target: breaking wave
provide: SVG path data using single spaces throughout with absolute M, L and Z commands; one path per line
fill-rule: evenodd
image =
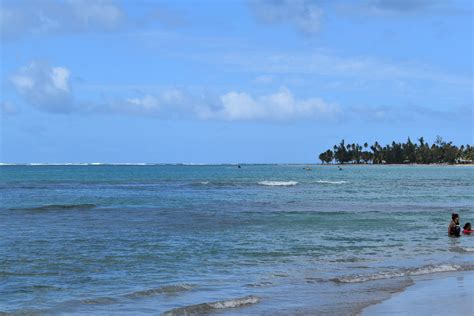
M 413 276 L 445 272 L 466 271 L 474 270 L 474 266 L 469 265 L 461 266 L 463 265 L 447 264 L 443 264 L 437 266 L 431 265 L 419 268 L 399 270 L 395 271 L 391 271 L 381 272 L 373 274 L 363 275 L 355 275 L 344 277 L 334 278 L 330 280 L 337 283 L 358 283 L 377 280 L 396 278 L 409 276 Z
M 296 181 L 262 181 L 257 183 L 260 185 L 269 186 L 293 186 L 298 184 L 298 182 Z
M 474 247 L 452 247 L 450 250 L 454 252 L 461 253 L 467 253 L 474 252 Z
M 315 183 L 326 184 L 345 184 L 349 182 L 345 181 L 336 181 L 322 180 L 318 180 L 316 181 L 315 182 Z
M 231 308 L 235 308 L 258 303 L 261 299 L 255 296 L 247 296 L 245 297 L 220 301 L 187 306 L 174 309 L 164 312 L 162 316 L 174 316 L 195 315 L 199 315 L 209 313 L 213 311 Z

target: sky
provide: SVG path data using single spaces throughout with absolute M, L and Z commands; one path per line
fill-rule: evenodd
M 21 163 L 35 162 L 54 163 L 62 162 L 235 163 L 303 163 L 318 162 L 318 155 L 343 139 L 348 143 L 407 141 L 408 136 L 415 142 L 421 135 L 431 144 L 438 135 L 457 144 L 473 144 L 474 83 L 473 78 L 473 2 L 469 0 L 296 0 L 250 1 L 186 0 L 177 1 L 127 0 L 24 0 L 18 1 L 0 0 L 0 162 Z

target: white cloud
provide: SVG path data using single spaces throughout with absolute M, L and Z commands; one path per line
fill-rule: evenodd
M 22 68 L 14 75 L 9 79 L 18 92 L 28 103 L 45 112 L 64 113 L 70 112 L 74 109 L 73 98 L 70 87 L 69 80 L 70 72 L 67 68 L 61 67 L 50 67 L 47 63 L 33 62 L 27 66 Z
M 147 116 L 162 117 L 167 118 L 180 117 L 188 115 L 192 112 L 192 107 L 193 103 L 190 96 L 188 96 L 186 92 L 178 89 L 165 89 L 153 94 L 148 94 L 120 99 L 109 100 L 102 105 L 89 108 L 89 111 L 97 111 L 105 113 L 128 114 L 132 115 Z
M 197 114 L 201 117 L 208 119 L 239 120 L 269 120 L 284 121 L 298 119 L 337 119 L 343 112 L 337 104 L 329 103 L 320 98 L 296 99 L 289 89 L 283 87 L 278 91 L 269 95 L 254 97 L 244 92 L 230 92 L 220 96 L 220 105 L 212 109 L 202 110 Z
M 278 1 L 266 0 L 254 0 L 250 2 L 253 10 L 258 19 L 266 23 L 276 24 L 279 23 L 288 23 L 300 31 L 309 34 L 319 32 L 323 12 L 320 7 L 310 0 L 282 0 Z
M 236 91 L 230 91 L 219 96 L 199 95 L 189 93 L 184 89 L 173 88 L 157 90 L 146 93 L 136 93 L 132 96 L 109 98 L 104 101 L 99 100 L 88 102 L 74 98 L 70 81 L 71 72 L 65 67 L 52 67 L 45 63 L 33 62 L 22 68 L 9 79 L 19 94 L 27 103 L 43 112 L 54 113 L 71 113 L 95 115 L 130 115 L 166 119 L 184 119 L 238 121 L 263 121 L 284 122 L 298 120 L 329 121 L 354 120 L 372 120 L 377 121 L 414 119 L 427 115 L 438 118 L 448 118 L 458 119 L 465 116 L 466 111 L 439 112 L 421 107 L 400 108 L 385 106 L 365 106 L 341 108 L 337 103 L 329 102 L 318 97 L 298 98 L 287 88 L 283 87 L 273 93 L 262 95 L 254 95 L 248 92 Z M 0 109 L 3 116 L 17 113 L 17 108 L 8 102 L 0 102 Z
M 141 94 L 134 96 L 109 99 L 102 101 L 85 102 L 84 100 L 75 100 L 70 83 L 70 70 L 64 67 L 52 67 L 45 63 L 33 62 L 22 68 L 10 78 L 12 84 L 27 103 L 44 112 L 55 113 L 67 113 L 74 112 L 95 114 L 115 114 L 145 116 L 164 118 L 168 119 L 179 118 L 238 121 L 251 120 L 284 121 L 299 119 L 336 119 L 343 113 L 337 104 L 329 103 L 319 98 L 296 99 L 290 90 L 284 87 L 272 94 L 259 96 L 253 96 L 246 92 L 239 92 L 231 91 L 216 97 L 193 95 L 182 89 L 166 89 L 153 93 Z
M 115 107 L 116 110 L 119 110 L 120 108 L 126 112 L 143 114 L 150 113 L 154 113 L 160 110 L 160 104 L 159 99 L 155 97 L 150 95 L 146 95 L 140 98 L 127 98 L 124 103 L 117 103 L 118 107 Z
M 69 84 L 68 82 L 70 73 L 68 69 L 61 67 L 53 67 L 51 70 L 51 78 L 53 82 L 53 86 L 57 89 L 64 90 L 65 92 L 69 92 Z

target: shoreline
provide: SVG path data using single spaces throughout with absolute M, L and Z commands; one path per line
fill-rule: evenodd
M 435 275 L 425 275 L 412 277 L 414 284 L 407 287 L 402 291 L 394 293 L 387 299 L 365 307 L 358 315 L 366 316 L 387 315 L 435 315 L 449 315 L 454 313 L 464 315 L 470 315 L 474 314 L 474 271 L 459 271 L 439 274 Z
M 415 163 L 409 164 L 367 164 L 363 163 L 359 164 L 355 164 L 349 163 L 351 164 L 313 164 L 311 165 L 326 166 L 324 167 L 329 166 L 327 167 L 334 166 L 342 166 L 346 167 L 359 166 L 397 166 L 416 167 L 420 166 L 433 167 L 473 167 L 474 163 L 458 164 L 446 164 L 442 163 L 438 164 L 419 164 Z

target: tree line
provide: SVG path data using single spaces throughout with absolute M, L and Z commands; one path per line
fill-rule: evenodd
M 415 163 L 422 164 L 445 163 L 449 164 L 464 163 L 472 163 L 474 158 L 474 147 L 470 145 L 462 145 L 458 147 L 451 142 L 445 142 L 442 137 L 437 136 L 436 141 L 431 145 L 425 141 L 423 137 L 419 138 L 417 143 L 413 143 L 409 137 L 405 143 L 398 143 L 394 141 L 390 144 L 383 146 L 376 141 L 374 144 L 369 146 L 367 142 L 362 145 L 356 143 L 348 144 L 343 140 L 337 145 L 333 145 L 333 150 L 329 149 L 318 156 L 323 164 L 328 163 L 336 162 L 340 164 L 349 163 L 359 164 L 363 163 L 382 164 L 408 164 Z

